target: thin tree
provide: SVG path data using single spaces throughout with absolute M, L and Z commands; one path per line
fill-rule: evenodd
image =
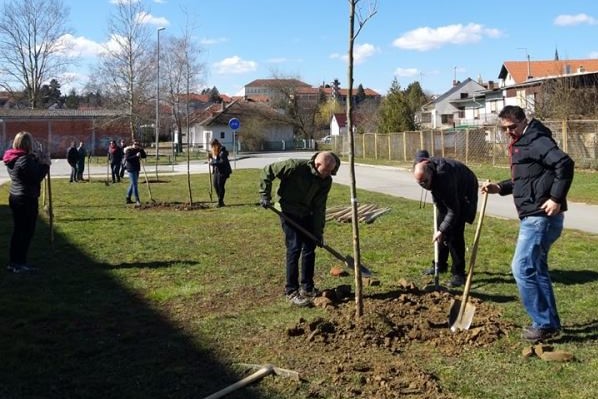
M 113 101 L 112 106 L 125 110 L 130 133 L 131 141 L 135 140 L 136 129 L 142 122 L 152 120 L 150 107 L 146 107 L 151 98 L 153 85 L 155 81 L 155 61 L 151 58 L 154 54 L 148 26 L 144 23 L 143 16 L 148 14 L 141 2 L 133 1 L 122 1 L 117 3 L 115 10 L 110 19 L 109 26 L 110 42 L 105 48 L 105 52 L 102 56 L 97 76 L 104 81 L 102 86 L 108 93 L 107 97 Z
M 354 59 L 353 55 L 354 43 L 361 30 L 368 20 L 377 13 L 375 1 L 370 4 L 367 14 L 362 15 L 359 8 L 356 16 L 356 8 L 360 0 L 349 0 L 349 38 L 348 61 L 348 83 L 347 106 L 346 112 L 347 116 L 347 127 L 350 147 L 349 156 L 350 178 L 351 182 L 350 187 L 351 198 L 352 216 L 353 246 L 354 262 L 355 288 L 356 316 L 360 318 L 363 314 L 362 285 L 362 278 L 360 266 L 361 260 L 359 234 L 359 224 L 357 209 L 358 202 L 356 192 L 356 187 L 354 157 L 355 150 L 353 126 L 353 109 L 352 105 L 353 85 L 353 71 Z M 355 18 L 357 18 L 358 25 L 357 30 L 355 30 Z
M 59 77 L 69 63 L 68 58 L 64 56 L 64 44 L 61 37 L 70 32 L 67 26 L 69 10 L 61 0 L 13 0 L 3 2 L 3 10 L 0 20 L 0 87 L 11 93 L 24 91 L 27 97 L 29 107 L 33 109 L 41 106 L 41 91 L 42 85 L 51 79 Z
M 191 88 L 198 88 L 200 77 L 203 72 L 203 66 L 198 59 L 200 52 L 199 48 L 193 44 L 192 35 L 192 30 L 187 22 L 181 37 L 174 37 L 169 39 L 165 45 L 165 55 L 164 60 L 166 73 L 163 75 L 164 85 L 167 91 L 166 102 L 170 105 L 171 111 L 171 118 L 176 127 L 176 131 L 178 136 L 177 142 L 181 142 L 181 136 L 184 124 L 186 124 L 187 134 L 187 176 L 189 204 L 193 204 L 192 197 L 190 163 L 189 128 L 190 119 L 189 111 L 189 104 L 191 93 Z

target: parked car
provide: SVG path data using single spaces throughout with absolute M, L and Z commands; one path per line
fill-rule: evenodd
M 331 142 L 331 135 L 326 135 L 328 136 L 325 136 L 319 141 L 323 144 L 330 144 Z

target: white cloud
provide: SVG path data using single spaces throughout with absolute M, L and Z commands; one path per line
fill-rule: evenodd
M 358 65 L 364 62 L 369 58 L 379 51 L 374 45 L 367 43 L 363 44 L 357 44 L 354 46 L 353 53 L 354 64 Z M 341 59 L 346 62 L 348 62 L 348 54 L 332 53 L 329 57 L 332 59 Z
M 575 15 L 560 15 L 555 18 L 554 24 L 558 26 L 573 26 L 582 24 L 586 24 L 593 25 L 598 23 L 598 20 L 595 18 L 582 13 Z
M 598 58 L 598 51 L 592 51 L 588 56 L 588 58 Z
M 160 27 L 165 27 L 171 24 L 169 22 L 166 18 L 160 17 L 156 17 L 152 15 L 145 12 L 142 12 L 137 15 L 137 20 L 142 24 L 155 25 L 153 26 Z
M 492 28 L 487 28 L 480 24 L 470 23 L 466 25 L 458 24 L 443 26 L 437 28 L 423 27 L 410 31 L 393 41 L 393 45 L 402 49 L 422 51 L 426 51 L 444 46 L 448 44 L 453 44 L 458 45 L 479 42 L 484 37 L 496 38 L 502 36 L 502 31 Z
M 254 61 L 243 60 L 237 56 L 226 58 L 221 61 L 214 63 L 214 69 L 217 74 L 240 74 L 257 70 L 257 63 Z
M 228 39 L 224 37 L 220 37 L 218 38 L 204 38 L 200 40 L 200 44 L 205 45 L 212 45 L 217 44 L 224 43 L 228 41 Z
M 394 71 L 394 75 L 398 77 L 411 77 L 416 76 L 420 73 L 419 72 L 417 68 L 403 68 L 399 67 Z
M 104 49 L 102 45 L 98 43 L 81 36 L 77 37 L 67 34 L 60 38 L 62 49 L 62 54 L 69 58 L 84 57 L 95 57 L 102 53 Z

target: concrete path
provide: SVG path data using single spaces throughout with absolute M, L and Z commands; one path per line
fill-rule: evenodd
M 418 201 L 423 197 L 421 189 L 414 180 L 409 169 L 384 166 L 374 166 L 356 163 L 355 168 L 357 188 L 367 190 Z M 565 228 L 578 230 L 598 235 L 598 205 L 591 205 L 580 203 L 569 203 L 569 209 L 566 213 L 565 220 Z M 270 163 L 280 160 L 291 158 L 308 158 L 313 154 L 308 152 L 288 152 L 284 153 L 268 153 L 242 154 L 231 162 L 232 169 L 261 168 Z M 509 219 L 516 219 L 517 217 L 511 196 L 489 195 L 486 214 L 491 216 Z M 52 177 L 67 178 L 70 173 L 70 168 L 64 159 L 53 160 L 52 170 Z M 186 163 L 173 166 L 159 166 L 159 174 L 184 174 L 187 170 Z M 338 175 L 334 177 L 334 182 L 347 185 L 350 183 L 350 175 L 348 165 L 345 161 L 340 169 Z M 193 161 L 190 168 L 192 173 L 208 173 L 208 168 L 204 161 Z M 93 177 L 100 178 L 106 178 L 106 166 L 92 166 L 90 170 Z M 0 184 L 9 181 L 6 169 L 3 165 L 0 169 Z M 151 176 L 156 169 L 152 167 L 146 171 Z M 429 192 L 426 197 L 426 202 L 431 203 L 431 196 Z

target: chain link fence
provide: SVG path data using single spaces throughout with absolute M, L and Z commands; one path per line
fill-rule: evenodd
M 496 125 L 472 128 L 456 129 L 411 131 L 385 134 L 371 133 L 359 134 L 354 137 L 354 155 L 356 159 L 362 158 L 411 162 L 417 150 L 422 149 L 428 150 L 430 155 L 458 159 L 465 163 L 486 163 L 498 166 L 509 166 L 508 152 L 509 136 Z M 569 154 L 575 160 L 577 168 L 598 169 L 598 120 L 576 120 L 574 121 L 542 121 L 546 126 L 552 130 L 553 137 L 561 149 Z M 348 135 L 332 136 L 331 144 L 334 151 L 344 155 L 349 155 L 350 145 Z

